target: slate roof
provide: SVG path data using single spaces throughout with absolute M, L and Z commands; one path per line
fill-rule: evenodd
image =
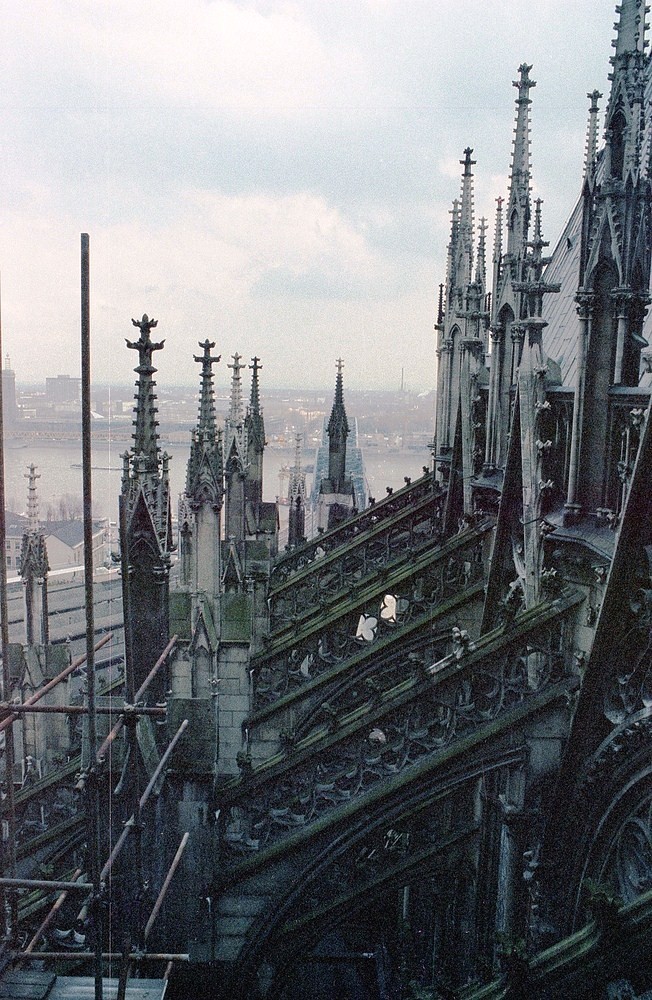
M 8 511 L 5 511 L 5 533 L 7 538 L 21 538 L 28 524 L 28 520 L 25 516 Z
M 46 538 L 51 536 L 55 537 L 65 544 L 73 548 L 83 543 L 83 522 L 79 520 L 66 520 L 62 521 L 48 521 L 43 524 L 43 532 Z M 93 527 L 93 536 L 95 536 L 103 530 L 102 525 L 98 522 L 94 522 Z

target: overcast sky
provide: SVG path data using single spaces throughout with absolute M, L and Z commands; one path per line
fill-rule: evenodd
M 198 341 L 210 336 L 223 356 L 215 375 L 225 385 L 232 352 L 263 359 L 262 386 L 331 386 L 338 355 L 345 359 L 345 386 L 397 388 L 404 367 L 407 386 L 421 390 L 434 385 L 434 332 L 437 286 L 443 279 L 451 202 L 459 193 L 462 150 L 474 147 L 477 217 L 488 215 L 491 247 L 496 195 L 506 194 L 519 63 L 533 63 L 532 150 L 534 193 L 543 198 L 544 235 L 554 243 L 573 206 L 581 181 L 589 91 L 598 87 L 606 97 L 615 3 L 610 0 L 33 0 L 0 0 L 2 81 L 0 270 L 2 274 L 3 345 L 20 382 L 79 371 L 79 233 L 91 234 L 93 377 L 98 381 L 131 382 L 134 357 L 123 342 L 134 335 L 130 318 L 146 312 L 159 320 L 156 338 L 166 338 L 166 349 L 157 355 L 159 385 L 197 383 L 199 367 L 191 361 Z

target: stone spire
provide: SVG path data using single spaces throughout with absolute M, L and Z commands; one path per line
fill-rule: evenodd
M 590 101 L 589 115 L 587 127 L 587 133 L 585 153 L 584 176 L 585 181 L 592 185 L 594 179 L 597 162 L 598 142 L 598 116 L 599 110 L 598 101 L 604 96 L 596 89 L 586 95 Z
M 525 256 L 530 217 L 530 184 L 531 176 L 530 153 L 530 124 L 529 109 L 531 104 L 530 91 L 537 84 L 528 76 L 532 66 L 524 63 L 519 68 L 519 79 L 512 83 L 518 90 L 516 121 L 510 176 L 510 187 L 507 210 L 507 222 L 508 230 L 507 253 L 515 259 L 521 259 Z
M 202 365 L 200 388 L 198 422 L 192 436 L 190 455 L 187 468 L 186 495 L 193 505 L 208 503 L 220 507 L 222 503 L 223 493 L 223 462 L 221 437 L 216 428 L 212 366 L 220 361 L 220 356 L 211 356 L 211 350 L 216 344 L 207 339 L 199 345 L 203 352 L 200 356 L 194 355 L 194 361 Z
M 475 283 L 484 289 L 486 286 L 486 233 L 488 228 L 486 218 L 482 216 L 478 228 L 479 234 Z
M 156 413 L 157 415 L 155 388 L 156 384 L 152 377 L 157 370 L 152 363 L 152 352 L 163 349 L 164 341 L 156 343 L 151 341 L 150 331 L 157 326 L 157 321 L 144 314 L 141 320 L 132 319 L 132 324 L 140 330 L 140 337 L 135 343 L 126 339 L 127 348 L 139 351 L 139 364 L 134 370 L 139 377 L 136 383 L 137 392 L 134 398 L 136 402 L 133 441 L 133 452 L 141 470 L 151 472 L 158 470 L 158 456 L 159 452 Z
M 288 492 L 289 510 L 288 547 L 293 547 L 301 544 L 306 540 L 305 529 L 306 481 L 306 475 L 301 466 L 301 434 L 296 434 L 295 463 L 290 472 Z
M 242 423 L 243 417 L 242 385 L 240 372 L 244 366 L 241 362 L 241 356 L 236 352 L 233 356 L 233 363 L 228 365 L 232 372 L 232 380 L 230 404 L 229 419 L 233 425 L 238 425 Z
M 606 113 L 605 130 L 607 153 L 606 172 L 612 179 L 624 181 L 629 173 L 636 174 L 641 164 L 641 153 L 644 135 L 645 48 L 646 14 L 648 9 L 643 0 L 623 0 L 617 9 L 619 18 L 615 26 L 617 34 L 614 42 L 615 54 L 611 59 L 612 70 L 610 74 L 611 90 Z
M 36 471 L 36 466 L 32 463 L 29 467 L 29 472 L 23 477 L 28 479 L 28 496 L 27 501 L 28 523 L 28 530 L 31 532 L 38 531 L 40 526 L 39 521 L 39 509 L 37 493 L 36 480 L 41 477 Z
M 439 287 L 438 302 L 437 317 L 436 324 L 437 328 L 441 328 L 443 326 L 444 318 L 444 284 L 440 283 Z
M 25 477 L 28 481 L 28 525 L 22 537 L 20 574 L 24 585 L 26 641 L 28 645 L 48 642 L 47 585 L 47 576 L 49 568 L 46 545 L 43 532 L 40 525 L 36 481 L 40 476 L 36 471 L 36 466 L 31 464 Z
M 579 320 L 575 358 L 576 378 L 565 519 L 578 521 L 592 512 L 604 510 L 620 513 L 628 485 L 614 476 L 615 460 L 610 451 L 610 412 L 603 401 L 606 386 L 638 387 L 640 378 L 642 348 L 648 346 L 643 334 L 645 316 L 649 303 L 650 247 L 648 235 L 652 229 L 652 198 L 647 150 L 649 125 L 644 98 L 646 71 L 645 38 L 647 9 L 643 0 L 623 0 L 619 6 L 610 76 L 611 86 L 605 117 L 605 146 L 601 169 L 589 177 L 591 160 L 595 157 L 598 93 L 589 94 L 591 102 L 583 199 L 582 232 L 577 300 Z
M 241 371 L 244 366 L 241 362 L 241 356 L 236 352 L 232 357 L 234 362 L 227 366 L 232 370 L 231 391 L 229 413 L 225 421 L 224 442 L 224 458 L 227 472 L 236 467 L 242 475 L 246 467 L 246 432 L 243 409 Z
M 503 237 L 503 208 L 504 198 L 500 196 L 496 198 L 496 210 L 495 225 L 494 242 L 492 262 L 493 269 L 492 284 L 492 303 L 497 303 L 502 273 Z
M 337 370 L 334 401 L 327 427 L 329 438 L 329 478 L 333 486 L 339 487 L 345 480 L 346 442 L 350 430 L 344 405 L 343 390 L 343 361 L 340 357 L 337 361 Z M 339 488 L 334 491 L 339 493 Z
M 134 675 L 136 686 L 140 685 L 169 639 L 169 585 L 170 553 L 175 547 L 172 534 L 168 454 L 159 455 L 154 374 L 156 370 L 152 364 L 152 353 L 163 348 L 164 342 L 152 343 L 149 333 L 158 323 L 145 314 L 140 321 L 131 321 L 141 332 L 137 342 L 126 341 L 128 348 L 139 352 L 139 363 L 134 372 L 138 375 L 132 451 L 124 454 L 121 500 L 121 549 L 127 560 L 128 574 L 122 576 L 126 608 L 131 607 L 131 617 L 124 624 L 130 631 Z M 150 697 L 156 700 L 163 692 L 162 678 L 157 688 L 151 690 Z M 138 599 L 131 600 L 132 593 Z
M 245 483 L 248 461 L 247 432 L 243 411 L 241 371 L 244 366 L 241 362 L 241 356 L 236 352 L 232 357 L 234 362 L 228 365 L 232 372 L 230 404 L 229 413 L 225 420 L 224 437 L 224 463 L 226 492 L 225 515 L 225 531 L 227 541 L 232 540 L 238 543 L 242 542 L 245 536 Z
M 186 489 L 180 500 L 179 512 L 181 577 L 184 585 L 189 587 L 193 594 L 214 599 L 219 595 L 221 575 L 220 551 L 221 511 L 224 496 L 222 438 L 217 430 L 214 404 L 213 365 L 220 361 L 220 356 L 210 354 L 216 344 L 206 339 L 200 346 L 203 354 L 194 356 L 195 362 L 201 365 L 199 408 L 197 425 L 192 434 L 190 454 L 187 469 Z M 197 605 L 193 605 L 193 618 L 198 614 Z
M 252 373 L 250 400 L 245 421 L 245 432 L 247 444 L 246 491 L 246 500 L 258 505 L 262 500 L 263 478 L 263 457 L 265 442 L 265 430 L 259 395 L 259 383 L 258 374 L 262 367 L 258 357 L 254 357 L 250 366 Z
M 618 22 L 614 26 L 618 35 L 612 44 L 616 51 L 610 61 L 613 67 L 618 65 L 619 58 L 634 53 L 643 53 L 645 46 L 645 30 L 648 26 L 645 22 L 645 17 L 649 9 L 642 0 L 622 0 L 616 9 L 619 16 Z
M 459 218 L 459 235 L 457 243 L 457 257 L 456 280 L 457 285 L 469 284 L 472 280 L 473 268 L 474 212 L 473 177 L 472 167 L 476 162 L 471 159 L 472 149 L 467 147 L 464 151 L 464 160 L 459 161 L 464 168 L 462 179 L 462 185 Z

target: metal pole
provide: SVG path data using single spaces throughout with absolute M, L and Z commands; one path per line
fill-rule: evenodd
M 37 944 L 47 929 L 67 898 L 69 889 L 66 889 L 62 891 L 53 904 L 50 910 L 36 931 L 26 948 L 24 955 L 28 955 L 32 953 Z M 82 874 L 82 869 L 78 868 L 73 874 L 72 881 L 74 882 L 78 880 Z M 21 960 L 18 964 L 19 969 L 23 964 Z
M 59 713 L 63 714 L 84 715 L 88 713 L 88 707 L 81 705 L 42 706 L 38 705 L 31 706 L 21 705 L 11 706 L 12 712 L 21 715 L 32 714 L 52 714 Z M 167 713 L 166 706 L 141 706 L 137 708 L 130 706 L 120 709 L 123 716 L 132 717 L 137 717 L 142 715 L 156 717 L 164 717 Z M 96 706 L 96 714 L 115 715 L 118 710 L 114 707 L 106 706 Z
M 95 957 L 95 952 L 59 951 L 36 951 L 28 954 L 18 952 L 14 953 L 16 958 L 23 958 L 28 961 L 46 961 L 63 959 L 77 961 L 83 960 L 88 961 Z M 189 962 L 189 953 L 134 953 L 132 960 L 136 961 Z M 105 952 L 100 954 L 103 960 L 115 961 L 123 959 L 124 955 L 120 952 Z
M 2 326 L 0 309 L 0 606 L 3 698 L 7 699 L 11 697 L 11 682 L 10 675 L 6 559 L 5 486 L 3 391 L 2 380 L 3 369 L 2 354 Z M 5 849 L 0 824 L 0 875 L 6 870 L 13 876 L 16 871 L 16 829 L 14 791 L 14 755 L 13 731 L 10 727 L 5 740 L 5 767 L 8 825 L 8 841 Z M 11 940 L 17 932 L 17 897 L 11 893 L 8 917 L 7 935 Z M 3 892 L 0 902 L 5 912 L 5 898 Z
M 164 753 L 139 801 L 139 809 L 142 810 L 147 802 L 154 788 L 159 777 L 178 741 L 188 725 L 188 720 L 184 720 Z M 121 833 L 107 861 L 99 874 L 100 883 L 105 880 L 111 869 L 136 821 L 136 816 L 133 814 L 125 824 Z
M 84 549 L 86 636 L 86 666 L 88 713 L 89 775 L 87 811 L 89 826 L 89 864 L 95 904 L 93 925 L 95 940 L 95 1000 L 103 1000 L 102 961 L 102 932 L 101 909 L 99 903 L 99 861 L 100 849 L 99 834 L 100 826 L 99 789 L 96 764 L 97 738 L 95 704 L 94 615 L 93 590 L 92 499 L 91 410 L 90 387 L 90 281 L 89 236 L 85 232 L 81 236 L 81 382 L 82 444 L 83 524 Z
M 41 889 L 49 891 L 62 890 L 87 892 L 92 889 L 92 884 L 73 881 L 20 878 L 1 878 L 0 885 L 14 888 Z
M 157 917 L 172 879 L 180 862 L 189 837 L 189 832 L 185 832 L 170 867 L 156 901 L 146 924 L 144 934 L 144 939 L 146 942 Z

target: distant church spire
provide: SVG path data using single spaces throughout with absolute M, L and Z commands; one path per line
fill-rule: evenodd
M 343 361 L 340 357 L 337 361 L 337 369 L 334 401 L 327 427 L 329 438 L 329 479 L 333 485 L 339 485 L 343 483 L 345 478 L 346 442 L 350 430 L 344 405 L 343 390 Z

